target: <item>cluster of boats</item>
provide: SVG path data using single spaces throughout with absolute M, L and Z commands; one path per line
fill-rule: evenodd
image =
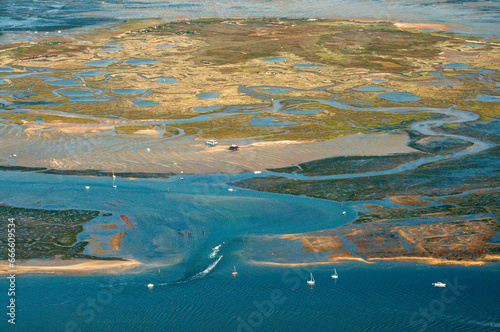
M 307 284 L 313 286 L 311 285 L 315 285 L 315 280 L 312 273 L 310 275 L 310 280 L 307 281 Z M 338 274 L 335 268 L 334 270 L 334 274 L 333 274 L 330 276 L 334 279 L 338 279 Z

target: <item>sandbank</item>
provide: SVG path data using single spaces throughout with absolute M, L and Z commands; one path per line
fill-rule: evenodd
M 1 263 L 0 266 L 0 274 L 7 274 L 14 273 L 18 274 L 29 273 L 58 273 L 81 274 L 106 273 L 118 273 L 144 265 L 140 262 L 132 259 L 119 260 L 121 261 L 111 260 L 70 260 L 64 265 L 22 265 L 18 263 L 16 265 L 13 269 L 9 267 L 9 264 Z

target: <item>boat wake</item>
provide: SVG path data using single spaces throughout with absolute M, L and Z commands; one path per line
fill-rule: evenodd
M 212 269 L 214 269 L 223 257 L 223 255 L 220 255 L 217 260 L 210 264 L 206 269 L 183 281 L 180 283 L 183 283 L 195 280 L 200 279 L 204 277 L 208 274 L 209 274 Z
M 213 248 L 212 247 L 212 251 L 208 257 L 212 259 L 212 258 L 216 258 L 215 257 L 219 251 L 221 246 L 221 244 L 217 246 Z

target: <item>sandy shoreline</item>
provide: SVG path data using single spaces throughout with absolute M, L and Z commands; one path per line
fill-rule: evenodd
M 205 141 L 186 136 L 173 139 L 167 142 L 142 136 L 90 136 L 86 139 L 88 144 L 81 144 L 79 135 L 70 135 L 62 142 L 46 132 L 39 135 L 50 135 L 43 140 L 31 140 L 24 136 L 17 135 L 13 132 L 7 131 L 0 138 L 0 155 L 18 154 L 14 165 L 29 167 L 45 167 L 63 170 L 94 170 L 122 172 L 164 173 L 207 174 L 234 174 L 266 169 L 286 167 L 312 160 L 342 156 L 378 156 L 399 153 L 411 153 L 417 151 L 405 145 L 409 136 L 405 134 L 392 135 L 384 134 L 356 134 L 343 136 L 335 139 L 303 142 L 291 141 L 249 142 L 245 140 L 219 140 L 219 146 L 207 147 Z M 234 142 L 240 146 L 240 150 L 235 152 L 228 151 L 228 146 Z M 65 149 L 70 149 L 74 152 L 69 156 Z M 82 151 L 91 147 L 91 151 Z
M 302 263 L 283 263 L 260 261 L 253 260 L 249 262 L 250 264 L 272 266 L 293 267 L 302 266 L 325 265 L 329 265 L 341 262 L 350 261 L 358 261 L 369 264 L 377 263 L 375 261 L 397 261 L 413 263 L 422 263 L 434 266 L 481 266 L 491 262 L 500 261 L 500 255 L 486 255 L 483 261 L 457 260 L 451 260 L 428 257 L 403 257 L 381 258 L 375 258 L 365 259 L 358 257 L 336 257 L 329 261 L 322 261 Z
M 7 263 L 0 263 L 0 274 L 5 274 L 14 273 L 18 274 L 29 273 L 55 273 L 78 274 L 87 274 L 102 273 L 109 274 L 120 273 L 130 269 L 143 265 L 141 262 L 131 259 L 120 260 L 122 261 L 98 260 L 71 260 L 67 262 L 69 264 L 61 265 L 21 265 L 18 263 L 12 270 Z

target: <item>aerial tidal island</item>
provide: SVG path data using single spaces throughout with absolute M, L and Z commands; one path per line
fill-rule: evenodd
M 500 217 L 499 88 L 500 46 L 499 41 L 448 32 L 439 24 L 437 30 L 423 30 L 419 24 L 327 19 L 217 18 L 166 22 L 160 19 L 134 20 L 77 34 L 51 33 L 35 42 L 4 44 L 0 48 L 0 169 L 58 176 L 76 175 L 102 178 L 115 196 L 121 179 L 154 178 L 164 182 L 162 196 L 171 197 L 169 183 L 182 179 L 187 189 L 194 175 L 227 175 L 231 194 L 252 190 L 336 201 L 349 213 L 331 212 L 339 227 L 318 229 L 319 221 L 310 230 L 291 233 L 285 226 L 265 234 L 248 234 L 241 256 L 256 264 L 279 265 L 309 264 L 314 255 L 314 264 L 353 260 L 368 262 L 390 259 L 442 264 L 479 265 L 500 259 Z M 169 226 L 168 241 L 157 236 L 154 227 L 137 215 L 127 218 L 123 201 L 110 194 L 109 201 L 99 201 L 100 207 L 82 206 L 68 211 L 42 201 L 39 207 L 1 206 L 2 222 L 14 213 L 24 236 L 18 237 L 19 259 L 55 262 L 108 262 L 106 266 L 82 267 L 81 271 L 121 270 L 141 266 L 136 249 L 151 253 L 154 246 L 162 246 L 162 254 L 178 253 L 205 240 L 216 226 L 198 219 L 190 210 Z M 52 268 L 30 265 L 24 272 L 68 272 L 56 265 Z M 85 199 L 92 202 L 94 186 L 85 186 Z M 251 249 L 265 243 L 266 250 Z

